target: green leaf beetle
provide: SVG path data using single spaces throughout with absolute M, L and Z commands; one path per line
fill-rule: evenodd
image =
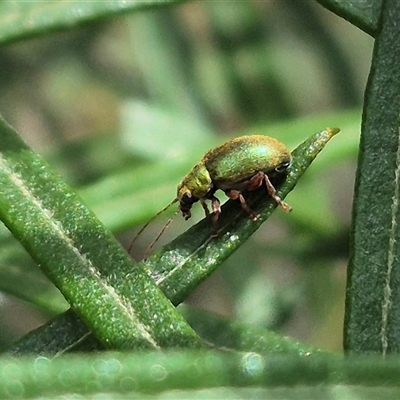
M 210 200 L 213 214 L 211 215 L 212 227 L 211 237 L 218 237 L 218 217 L 221 211 L 220 202 L 215 195 L 216 190 L 222 190 L 231 200 L 239 200 L 241 207 L 256 221 L 260 216 L 248 206 L 242 193 L 248 191 L 253 191 L 265 184 L 268 193 L 283 210 L 290 211 L 290 207 L 278 197 L 271 181 L 285 174 L 292 161 L 291 154 L 284 144 L 274 138 L 262 135 L 240 136 L 208 151 L 183 179 L 177 188 L 177 195 L 175 199 L 146 223 L 133 240 L 128 251 L 130 251 L 134 242 L 153 219 L 177 201 L 179 205 L 177 212 L 181 212 L 186 221 L 191 217 L 191 209 L 194 203 L 200 202 L 207 217 L 211 214 L 205 201 Z M 162 230 L 150 246 L 146 254 L 146 256 L 172 221 L 171 217 Z

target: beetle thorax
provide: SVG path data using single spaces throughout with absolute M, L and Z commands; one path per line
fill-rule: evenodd
M 198 199 L 204 198 L 208 192 L 212 189 L 212 181 L 208 171 L 202 161 L 194 166 L 190 172 L 189 172 L 178 186 L 177 193 L 177 197 L 180 201 L 184 196 L 192 197 Z

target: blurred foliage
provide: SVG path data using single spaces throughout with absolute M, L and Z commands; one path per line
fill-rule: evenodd
M 1 114 L 21 133 L 28 144 L 46 156 L 47 160 L 76 188 L 87 203 L 127 246 L 134 235 L 134 230 L 173 198 L 180 179 L 205 151 L 229 137 L 250 133 L 264 133 L 279 138 L 292 148 L 312 133 L 329 126 L 339 126 L 343 131 L 321 156 L 288 199 L 294 210 L 289 216 L 279 212 L 208 280 L 195 291 L 188 301 L 194 305 L 264 327 L 275 329 L 325 349 L 340 351 L 343 319 L 345 273 L 353 180 L 360 121 L 360 112 L 372 45 L 371 38 L 311 1 L 280 0 L 267 2 L 194 2 L 96 22 L 68 31 L 8 44 L 0 49 Z M 10 294 L 2 296 L 0 344 L 4 346 L 55 313 L 65 309 L 65 301 L 5 230 L 1 230 L 2 291 Z M 165 220 L 161 217 L 143 236 L 135 251 L 142 254 Z M 177 217 L 162 243 L 175 236 L 188 226 Z M 29 322 L 27 316 L 38 311 L 15 301 L 16 297 L 29 301 L 43 313 Z M 10 318 L 17 308 L 19 318 Z M 35 293 L 28 296 L 26 286 Z M 32 277 L 26 281 L 26 269 Z

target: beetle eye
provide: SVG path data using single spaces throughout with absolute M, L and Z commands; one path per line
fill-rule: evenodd
M 284 162 L 279 165 L 275 168 L 275 171 L 279 173 L 285 172 L 288 167 L 289 167 L 291 163 L 290 161 L 285 161 L 287 162 Z

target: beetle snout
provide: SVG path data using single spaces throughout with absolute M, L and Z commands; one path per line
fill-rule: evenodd
M 183 217 L 187 220 L 191 217 L 191 210 L 192 204 L 187 204 L 182 201 L 180 201 L 179 209 L 181 212 Z
M 179 209 L 182 213 L 182 215 L 187 221 L 191 216 L 191 210 L 192 206 L 198 199 L 193 196 L 186 193 L 182 196 L 182 197 L 179 204 Z

